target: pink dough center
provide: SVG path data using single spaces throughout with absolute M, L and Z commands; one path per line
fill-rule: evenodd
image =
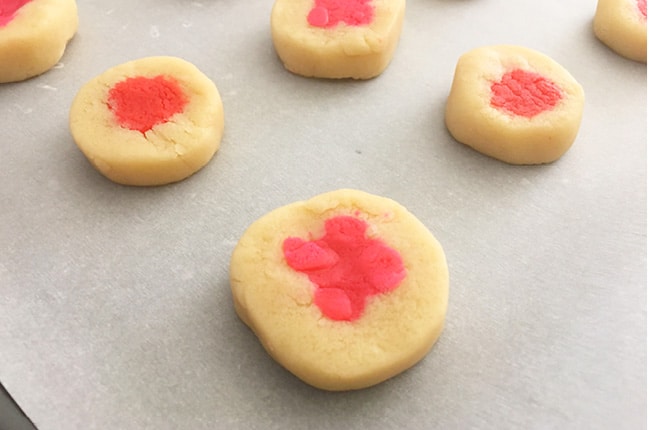
M 118 83 L 109 91 L 108 106 L 113 113 L 120 126 L 145 133 L 156 125 L 167 122 L 172 116 L 183 111 L 188 101 L 180 86 L 176 80 L 162 76 L 158 76 L 151 78 L 139 76 L 126 79 Z
M 493 83 L 491 87 L 492 94 L 491 103 L 492 106 L 506 111 L 515 115 L 531 118 L 540 113 L 546 111 L 553 109 L 562 97 L 562 93 L 559 87 L 552 81 L 536 73 L 525 71 L 520 69 L 516 69 L 503 75 L 502 79 L 498 82 Z
M 19 9 L 32 0 L 0 0 L 0 28 L 5 26 L 14 19 Z
M 288 237 L 283 244 L 283 252 L 287 264 L 296 271 L 306 274 L 315 286 L 314 302 L 327 318 L 337 321 L 352 321 L 358 319 L 364 311 L 368 297 L 389 292 L 395 289 L 406 276 L 406 271 L 399 253 L 379 240 L 366 237 L 367 223 L 353 216 L 336 216 L 325 221 L 325 233 L 322 238 L 306 241 L 297 237 Z
M 647 0 L 637 0 L 637 6 L 644 19 L 647 19 Z
M 374 13 L 374 7 L 370 4 L 372 0 L 315 0 L 314 5 L 307 17 L 308 23 L 312 26 L 326 28 L 330 28 L 335 26 L 341 22 L 351 26 L 357 26 L 366 25 L 373 21 Z

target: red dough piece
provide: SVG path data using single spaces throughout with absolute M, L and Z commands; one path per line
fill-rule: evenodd
M 500 82 L 493 83 L 491 87 L 492 94 L 491 105 L 517 115 L 531 118 L 542 112 L 553 109 L 558 102 L 562 99 L 562 93 L 559 87 L 550 80 L 536 73 L 517 69 L 504 74 Z
M 308 15 L 307 19 L 310 25 L 317 27 L 328 28 L 334 27 L 341 22 L 353 26 L 367 25 L 374 19 L 374 7 L 370 4 L 370 0 L 315 0 L 315 5 Z
M 0 28 L 6 25 L 13 20 L 18 10 L 31 1 L 32 0 L 2 0 L 0 3 Z
M 128 78 L 118 83 L 109 91 L 108 106 L 115 116 L 119 124 L 123 127 L 145 133 L 158 124 L 166 123 L 174 114 L 183 112 L 188 100 L 177 81 L 160 75 L 153 78 L 141 77 Z
M 637 5 L 640 12 L 644 18 L 645 19 L 647 19 L 647 0 L 637 0 Z
M 312 283 L 316 285 L 314 296 L 314 302 L 329 319 L 336 320 L 354 321 L 362 315 L 368 297 L 374 295 L 388 292 L 396 288 L 406 275 L 402 260 L 398 252 L 384 244 L 381 240 L 366 238 L 365 233 L 368 226 L 363 220 L 350 216 L 336 216 L 325 221 L 325 235 L 320 239 L 308 241 L 295 237 L 287 238 L 282 245 L 286 263 L 295 270 L 307 274 Z

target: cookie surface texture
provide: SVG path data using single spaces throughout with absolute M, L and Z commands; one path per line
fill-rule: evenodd
M 224 128 L 224 113 L 220 95 L 215 84 L 191 63 L 176 57 L 147 57 L 113 67 L 82 86 L 72 103 L 69 117 L 71 133 L 77 145 L 95 168 L 108 178 L 120 184 L 142 186 L 161 185 L 183 180 L 199 170 L 208 163 L 219 148 Z
M 499 45 L 478 48 L 463 54 L 458 61 L 446 106 L 445 123 L 452 136 L 458 141 L 484 154 L 511 164 L 542 164 L 557 160 L 571 147 L 579 131 L 584 105 L 584 93 L 581 86 L 568 71 L 549 57 L 534 50 L 519 46 Z
M 405 0 L 276 0 L 271 13 L 271 29 L 273 42 L 277 53 L 287 70 L 305 77 L 369 79 L 382 73 L 391 61 L 400 37 L 405 9 Z
M 598 39 L 617 53 L 622 56 L 638 62 L 647 62 L 647 0 L 599 0 L 594 17 L 593 26 L 594 33 Z
M 78 19 L 77 6 L 75 0 L 1 0 L 0 5 L 0 83 L 15 82 L 24 80 L 41 74 L 52 68 L 62 57 L 68 42 L 76 33 L 78 26 Z
M 257 336 L 268 353 L 280 364 L 303 381 L 318 388 L 334 391 L 360 389 L 377 384 L 411 367 L 426 355 L 438 338 L 442 330 L 448 302 L 448 269 L 443 249 L 426 227 L 413 215 L 395 201 L 356 190 L 345 189 L 330 192 L 276 209 L 257 220 L 244 233 L 232 254 L 230 270 L 232 295 L 236 312 Z

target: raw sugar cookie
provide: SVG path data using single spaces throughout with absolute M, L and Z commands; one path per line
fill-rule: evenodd
M 232 255 L 230 270 L 232 295 L 236 312 L 253 331 L 269 354 L 279 363 L 303 381 L 321 389 L 337 391 L 359 389 L 379 383 L 411 367 L 426 355 L 438 338 L 443 327 L 448 297 L 448 271 L 444 252 L 437 240 L 418 219 L 395 201 L 356 190 L 343 189 L 327 193 L 274 210 L 253 223 L 242 236 Z
M 0 83 L 21 81 L 41 74 L 53 67 L 61 59 L 68 42 L 76 33 L 78 26 L 77 6 L 75 0 L 0 0 Z
M 647 0 L 599 0 L 593 22 L 593 29 L 596 37 L 613 50 L 622 56 L 640 62 L 647 62 Z
M 276 0 L 272 10 L 271 21 L 272 38 L 277 54 L 288 70 L 294 73 L 308 77 L 369 79 L 378 75 L 387 67 L 392 58 L 400 37 L 405 9 L 405 0 Z
M 166 184 L 187 178 L 208 163 L 219 147 L 224 127 L 224 116 L 221 98 L 215 84 L 190 62 L 174 57 L 148 57 L 119 65 L 106 71 L 84 85 L 75 97 L 70 110 L 70 129 L 75 142 L 95 168 L 108 178 L 120 184 L 145 186 Z
M 581 122 L 584 103 L 584 95 L 582 87 L 563 67 L 550 58 L 538 52 L 524 47 L 502 45 L 478 48 L 462 55 L 458 61 L 446 107 L 445 120 L 448 130 L 456 140 L 494 158 L 513 164 L 540 164 L 558 160 L 570 147 L 576 138 Z

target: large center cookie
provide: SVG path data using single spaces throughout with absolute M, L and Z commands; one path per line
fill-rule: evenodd
M 276 209 L 253 223 L 243 235 L 233 253 L 231 261 L 231 285 L 235 308 L 239 316 L 255 333 L 269 354 L 288 370 L 307 383 L 326 390 L 346 390 L 364 388 L 381 382 L 409 368 L 425 356 L 440 335 L 446 313 L 448 294 L 448 271 L 444 253 L 439 243 L 420 221 L 395 201 L 355 190 L 338 190 Z

